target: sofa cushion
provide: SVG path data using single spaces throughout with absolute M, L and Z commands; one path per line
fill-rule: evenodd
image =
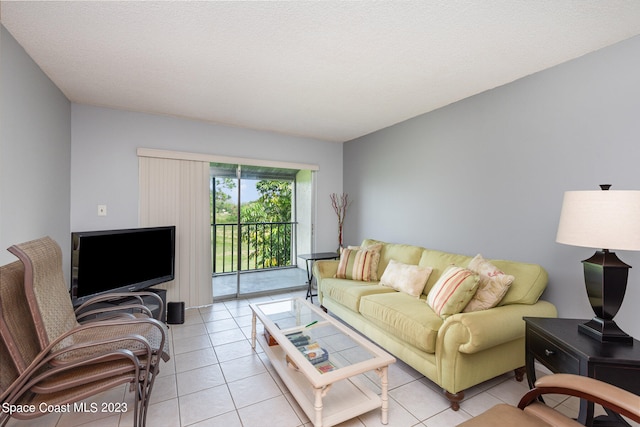
M 423 267 L 402 263 L 391 259 L 380 279 L 380 285 L 390 287 L 394 289 L 408 294 L 417 298 L 421 295 L 432 270 L 430 267 Z
M 360 304 L 360 313 L 375 325 L 401 340 L 406 342 L 427 353 L 435 353 L 437 333 L 444 320 L 436 315 L 430 307 L 424 302 L 424 298 L 417 299 L 407 294 L 399 292 L 390 293 L 362 296 Z
M 381 277 L 388 264 L 392 259 L 405 264 L 417 265 L 424 249 L 420 247 L 406 244 L 387 243 L 371 239 L 365 239 L 361 245 L 366 246 L 381 244 L 382 248 L 380 254 L 380 259 L 378 267 L 378 277 Z
M 322 292 L 324 296 L 332 299 L 353 311 L 358 312 L 360 304 L 360 299 L 364 296 L 379 293 L 396 293 L 392 288 L 380 286 L 376 283 L 334 278 L 327 278 L 322 280 Z
M 442 275 L 430 291 L 427 297 L 427 302 L 436 314 L 444 318 L 462 311 L 469 302 L 475 293 L 477 289 L 479 281 L 479 276 L 471 270 L 462 267 L 450 266 Z
M 539 265 L 520 262 L 497 260 L 491 260 L 492 263 L 506 274 L 513 275 L 515 278 L 506 294 L 498 304 L 498 306 L 513 304 L 535 304 L 541 296 L 547 285 L 548 279 L 548 275 L 545 269 Z
M 450 253 L 435 250 L 425 249 L 418 264 L 420 266 L 433 268 L 432 273 L 428 280 L 423 292 L 426 296 L 444 272 L 450 265 L 466 266 L 472 258 L 468 256 Z
M 480 279 L 477 291 L 471 300 L 463 310 L 463 312 L 470 312 L 484 310 L 494 307 L 500 302 L 508 290 L 514 280 L 514 276 L 508 275 L 503 272 L 490 262 L 484 259 L 481 254 L 479 254 L 471 260 L 468 266 L 469 270 L 473 271 L 478 274 Z
M 336 276 L 337 278 L 367 281 L 378 281 L 378 266 L 380 255 L 381 245 L 373 245 L 359 249 L 343 249 L 341 255 Z

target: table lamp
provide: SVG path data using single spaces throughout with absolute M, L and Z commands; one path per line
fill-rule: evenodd
M 609 191 L 610 185 L 601 185 L 602 191 L 565 191 L 557 234 L 556 241 L 563 244 L 600 249 L 591 257 L 583 261 L 585 283 L 589 302 L 596 316 L 591 320 L 579 326 L 579 331 L 602 342 L 619 342 L 633 344 L 633 338 L 621 330 L 613 320 L 622 303 L 626 289 L 629 266 L 620 260 L 612 250 L 640 250 L 640 191 Z

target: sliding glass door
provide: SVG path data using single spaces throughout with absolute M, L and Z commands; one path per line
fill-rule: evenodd
M 303 287 L 306 279 L 306 271 L 299 264 L 298 253 L 308 253 L 312 246 L 312 171 L 218 163 L 211 163 L 211 221 L 213 269 L 212 276 L 214 300 L 243 296 L 266 294 Z

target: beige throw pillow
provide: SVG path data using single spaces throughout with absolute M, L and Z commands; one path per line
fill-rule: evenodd
M 463 308 L 467 305 L 475 293 L 478 286 L 479 278 L 477 274 L 468 269 L 452 265 L 446 269 L 430 291 L 427 297 L 427 303 L 434 311 L 438 315 L 443 318 L 461 312 Z
M 500 302 L 507 292 L 514 280 L 514 276 L 507 275 L 488 261 L 483 258 L 481 254 L 479 254 L 471 260 L 467 268 L 477 273 L 480 277 L 480 281 L 477 292 L 463 311 L 470 312 L 484 310 L 494 307 Z
M 423 291 L 427 281 L 432 271 L 432 267 L 422 267 L 415 265 L 405 264 L 391 259 L 384 271 L 380 280 L 380 285 L 390 287 L 398 291 L 406 293 L 417 298 L 419 298 Z

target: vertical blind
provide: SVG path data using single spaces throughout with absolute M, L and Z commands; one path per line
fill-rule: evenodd
M 205 161 L 147 157 L 139 154 L 139 191 L 140 195 L 139 220 L 141 226 L 153 226 L 176 225 L 176 249 L 175 280 L 162 285 L 167 291 L 167 301 L 184 301 L 187 307 L 191 307 L 211 304 L 213 300 L 211 270 L 212 272 L 209 184 L 209 163 Z

